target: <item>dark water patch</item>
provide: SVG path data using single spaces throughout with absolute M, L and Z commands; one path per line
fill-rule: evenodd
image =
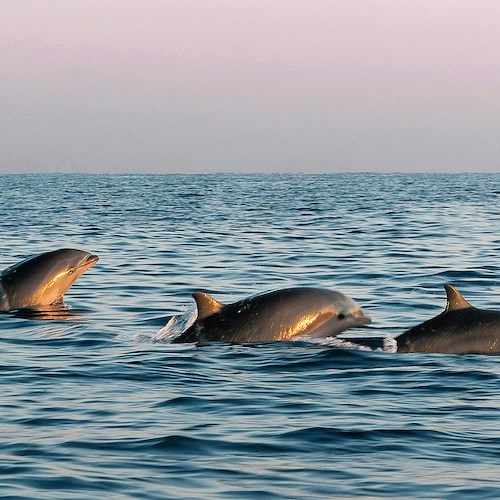
M 92 450 L 99 453 L 103 451 L 111 453 L 119 451 L 124 451 L 128 453 L 137 453 L 146 452 L 167 454 L 170 459 L 174 459 L 186 456 L 208 457 L 228 453 L 243 457 L 254 454 L 266 456 L 293 450 L 289 446 L 260 442 L 251 442 L 243 440 L 230 440 L 207 438 L 195 438 L 182 435 L 169 435 L 161 437 L 146 439 L 105 440 L 79 441 L 68 441 L 62 444 L 66 448 L 80 448 Z

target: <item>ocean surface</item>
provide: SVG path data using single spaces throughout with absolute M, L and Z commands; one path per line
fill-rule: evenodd
M 257 293 L 290 286 L 317 286 L 340 290 L 356 300 L 373 320 L 370 326 L 349 331 L 351 337 L 371 335 L 393 337 L 442 311 L 446 303 L 443 283 L 453 283 L 474 306 L 500 310 L 500 174 L 375 174 L 177 175 L 0 175 L 0 269 L 33 255 L 66 246 L 97 253 L 101 260 L 77 280 L 64 299 L 76 314 L 61 320 L 24 319 L 11 314 L 0 315 L 0 496 L 12 498 L 263 498 L 500 498 L 500 356 L 393 353 L 390 347 L 374 350 L 340 342 L 289 342 L 249 345 L 171 345 L 170 336 L 189 321 L 194 311 L 193 291 L 204 291 L 227 303 Z

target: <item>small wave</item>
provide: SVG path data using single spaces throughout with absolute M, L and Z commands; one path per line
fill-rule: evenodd
M 158 331 L 150 333 L 123 332 L 118 335 L 119 340 L 127 341 L 137 343 L 170 343 L 188 328 L 189 328 L 196 318 L 196 310 L 192 310 L 180 315 L 172 316 L 168 321 L 165 326 Z
M 73 440 L 65 442 L 63 446 L 69 448 L 135 452 L 143 451 L 154 452 L 168 452 L 169 456 L 197 455 L 214 456 L 227 452 L 257 454 L 255 453 L 273 454 L 273 453 L 293 450 L 293 446 L 288 444 L 278 444 L 243 438 L 239 440 L 232 440 L 213 437 L 207 438 L 200 435 L 196 437 L 178 433 L 165 436 L 137 439 L 91 440 Z
M 397 351 L 397 343 L 395 339 L 391 337 L 348 337 L 328 337 L 320 339 L 314 339 L 306 337 L 297 338 L 297 341 L 303 341 L 322 346 L 344 349 L 354 349 L 364 351 L 372 351 L 393 353 Z

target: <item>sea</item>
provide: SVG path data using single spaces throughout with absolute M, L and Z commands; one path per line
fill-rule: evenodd
M 500 174 L 305 173 L 301 174 L 0 174 L 0 270 L 40 252 L 74 247 L 97 254 L 101 260 L 78 279 L 64 297 L 74 314 L 49 320 L 0 314 L 0 494 L 1 498 L 72 499 L 189 499 L 440 498 L 500 498 L 500 356 L 396 353 L 390 341 L 373 348 L 356 343 L 356 337 L 375 336 L 390 340 L 409 328 L 440 313 L 446 305 L 444 283 L 453 283 L 475 307 L 500 310 Z M 373 322 L 345 332 L 346 339 L 249 344 L 171 344 L 172 337 L 192 321 L 195 310 L 192 292 L 203 291 L 226 303 L 271 290 L 297 286 L 323 287 L 340 291 L 356 300 Z

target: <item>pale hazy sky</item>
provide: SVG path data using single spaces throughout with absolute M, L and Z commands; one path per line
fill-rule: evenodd
M 479 171 L 500 172 L 500 0 L 28 0 L 0 0 L 0 172 L 52 171 L 191 172 L 232 171 Z

